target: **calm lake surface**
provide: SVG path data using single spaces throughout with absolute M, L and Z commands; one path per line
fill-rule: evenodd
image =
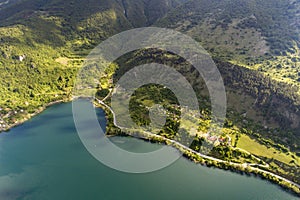
M 298 198 L 286 192 L 276 185 L 258 178 L 245 176 L 217 169 L 202 167 L 182 158 L 172 165 L 162 170 L 146 174 L 128 174 L 116 171 L 105 166 L 93 158 L 83 146 L 76 132 L 72 115 L 72 103 L 67 103 L 53 106 L 31 120 L 7 133 L 0 134 L 0 200 L 18 199 L 43 200 L 49 199 L 76 200 L 82 199 L 87 200 L 91 199 L 108 200 L 158 200 L 162 199 L 185 200 L 193 199 L 214 200 L 289 200 Z M 136 152 L 143 152 L 160 147 L 159 145 L 148 143 L 138 139 L 115 137 L 112 140 L 123 148 Z M 106 126 L 103 110 L 97 110 L 102 126 Z

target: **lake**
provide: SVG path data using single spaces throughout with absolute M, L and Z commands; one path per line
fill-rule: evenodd
M 18 199 L 43 200 L 50 199 L 75 200 L 88 199 L 111 200 L 158 200 L 162 199 L 183 200 L 195 199 L 212 200 L 251 200 L 255 199 L 268 200 L 290 200 L 298 198 L 283 190 L 278 186 L 269 182 L 256 177 L 241 175 L 227 171 L 197 165 L 182 157 L 171 166 L 155 172 L 144 174 L 129 174 L 110 169 L 93 158 L 84 147 L 77 134 L 73 120 L 71 103 L 66 103 L 49 107 L 47 110 L 18 127 L 14 128 L 7 133 L 0 134 L 0 200 Z M 110 139 L 129 151 L 142 152 L 161 147 L 160 145 L 148 143 L 138 139 L 121 137 L 114 137 Z M 106 124 L 104 113 L 101 109 L 96 109 L 102 126 Z

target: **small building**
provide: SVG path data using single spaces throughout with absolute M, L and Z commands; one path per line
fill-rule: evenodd
M 215 136 L 209 136 L 207 139 L 212 142 L 215 142 L 218 138 Z
M 22 55 L 18 57 L 18 59 L 21 63 L 26 57 L 26 55 Z

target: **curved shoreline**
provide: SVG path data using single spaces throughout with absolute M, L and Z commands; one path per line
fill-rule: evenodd
M 11 129 L 21 125 L 32 118 L 46 110 L 47 108 L 57 104 L 65 103 L 70 102 L 74 99 L 66 98 L 68 99 L 63 99 L 54 101 L 47 104 L 41 107 L 37 108 L 37 110 L 33 113 L 29 114 L 29 112 L 27 115 L 17 122 L 13 124 L 7 124 L 7 127 L 5 129 L 1 130 L 0 131 L 0 135 L 3 132 L 7 132 Z
M 258 175 L 262 178 L 265 178 L 271 182 L 276 184 L 280 186 L 284 189 L 287 189 L 298 196 L 300 196 L 300 185 L 288 179 L 269 171 L 264 170 L 253 166 L 252 164 L 246 163 L 241 164 L 223 160 L 202 154 L 193 150 L 186 146 L 178 142 L 149 132 L 143 131 L 145 135 L 141 135 L 140 130 L 135 130 L 140 132 L 138 136 L 139 139 L 152 140 L 158 139 L 156 140 L 160 142 L 164 141 L 166 145 L 172 146 L 178 150 L 189 159 L 194 162 L 197 163 L 207 164 L 206 160 L 217 162 L 217 164 L 211 164 L 218 168 L 226 170 L 225 168 L 220 167 L 220 164 L 224 164 L 228 167 L 229 166 L 238 171 L 243 172 L 250 173 Z M 112 113 L 113 117 L 113 124 L 118 128 L 122 129 L 126 129 L 126 128 L 118 126 L 116 122 L 115 112 L 106 104 L 101 100 L 94 98 L 98 103 L 106 108 L 106 113 L 107 109 Z M 137 135 L 132 135 L 124 133 L 129 136 L 137 137 Z M 200 157 L 202 160 L 197 159 L 194 157 Z M 280 181 L 274 179 L 276 178 L 280 180 Z M 190 154 L 192 155 L 188 155 L 187 152 Z
M 166 145 L 172 146 L 182 153 L 186 157 L 193 162 L 203 164 L 209 166 L 213 166 L 220 169 L 227 170 L 229 169 L 221 166 L 220 168 L 220 164 L 226 164 L 227 167 L 233 167 L 235 171 L 248 173 L 260 176 L 262 178 L 266 179 L 275 184 L 280 186 L 284 189 L 300 197 L 300 184 L 298 184 L 281 176 L 271 172 L 258 168 L 252 166 L 248 163 L 241 164 L 223 160 L 202 154 L 191 149 L 187 147 L 176 141 L 148 132 L 143 131 L 144 135 L 145 136 L 139 135 L 138 139 L 143 139 L 148 141 L 161 142 L 163 141 Z M 67 98 L 69 99 L 64 99 L 51 102 L 40 108 L 38 110 L 22 120 L 14 124 L 10 125 L 7 129 L 0 131 L 0 133 L 9 131 L 10 129 L 21 125 L 28 120 L 44 111 L 49 107 L 58 104 L 71 102 L 75 98 Z M 121 129 L 125 127 L 119 127 L 116 122 L 115 114 L 111 108 L 102 101 L 98 99 L 96 99 L 102 107 L 106 113 L 106 117 L 109 111 L 113 116 L 113 125 Z M 124 135 L 128 136 L 137 137 L 137 135 L 131 135 L 127 133 Z M 280 182 L 275 182 L 274 178 L 281 180 Z M 212 161 L 217 163 L 207 163 L 207 161 Z M 264 173 L 270 176 L 265 176 L 263 173 Z M 295 186 L 297 189 L 299 190 L 295 190 Z M 289 185 L 283 184 L 288 183 Z

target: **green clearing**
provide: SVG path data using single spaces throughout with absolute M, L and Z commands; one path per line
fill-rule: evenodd
M 295 160 L 295 162 L 299 167 L 300 161 L 299 163 L 300 159 L 297 156 L 290 152 L 286 153 L 284 153 L 272 147 L 268 147 L 264 145 L 259 144 L 258 142 L 252 139 L 248 136 L 242 133 L 237 144 L 237 147 L 245 150 L 256 156 L 261 156 L 275 159 L 284 163 L 288 165 L 291 165 L 291 161 Z M 293 157 L 294 155 L 294 159 Z

